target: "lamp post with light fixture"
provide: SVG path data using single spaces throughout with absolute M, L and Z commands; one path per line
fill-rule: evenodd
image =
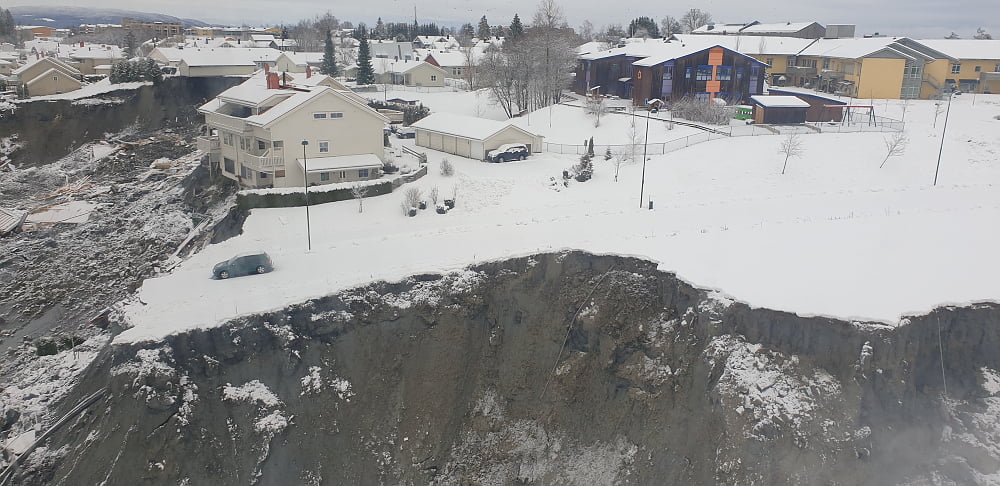
M 301 143 L 303 151 L 303 164 L 304 182 L 305 202 L 307 229 L 307 240 L 308 250 L 311 251 L 311 231 L 310 224 L 309 201 L 308 178 L 306 148 L 309 143 L 307 140 L 302 140 Z

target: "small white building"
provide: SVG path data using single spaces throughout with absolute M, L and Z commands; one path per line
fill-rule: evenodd
M 384 58 L 372 59 L 373 69 L 376 75 L 376 81 L 380 84 L 391 84 L 422 87 L 444 87 L 447 73 L 439 67 L 420 60 L 402 60 L 396 61 Z
M 532 133 L 509 122 L 504 122 L 449 113 L 435 113 L 411 125 L 415 132 L 415 145 L 482 161 L 488 152 L 505 144 L 524 143 L 531 152 L 538 153 L 542 150 L 543 136 Z

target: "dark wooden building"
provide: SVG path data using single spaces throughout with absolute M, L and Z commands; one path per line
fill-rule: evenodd
M 660 99 L 667 102 L 688 96 L 708 101 L 719 97 L 729 103 L 738 104 L 763 91 L 765 64 L 741 53 L 719 46 L 697 48 L 685 46 L 682 42 L 659 42 L 658 45 L 642 45 L 642 49 L 625 47 L 581 56 L 575 78 L 574 91 L 580 94 L 600 94 L 631 98 L 634 104 L 641 106 L 651 99 Z
M 806 122 L 806 113 L 810 106 L 808 103 L 794 96 L 752 96 L 750 100 L 753 107 L 753 118 L 755 123 L 764 124 L 801 124 Z
M 775 89 L 773 87 L 769 89 L 769 95 L 790 96 L 794 96 L 804 101 L 810 105 L 806 113 L 806 121 L 815 122 L 838 122 L 842 120 L 843 116 L 843 108 L 847 103 L 839 100 L 811 93 L 805 93 L 796 91 Z

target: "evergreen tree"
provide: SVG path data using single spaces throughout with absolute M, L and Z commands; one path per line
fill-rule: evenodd
M 362 26 L 360 30 L 360 43 L 357 61 L 358 66 L 357 81 L 357 85 L 369 85 L 375 83 L 375 76 L 370 53 L 370 47 L 367 38 L 367 34 Z
M 660 36 L 659 28 L 657 24 L 652 18 L 642 16 L 635 19 L 630 22 L 628 32 L 630 37 L 642 37 L 659 38 Z
M 576 173 L 575 178 L 578 182 L 584 182 L 591 179 L 593 174 L 593 170 L 592 155 L 588 153 L 581 156 L 579 164 L 574 168 Z
M 491 34 L 491 28 L 487 20 L 487 18 L 484 14 L 481 18 L 478 25 L 476 35 L 481 41 L 489 38 Z
M 377 39 L 384 39 L 386 36 L 386 28 L 380 16 L 377 20 L 373 33 L 373 37 Z
M 320 73 L 331 77 L 335 77 L 339 74 L 336 62 L 336 57 L 334 49 L 334 43 L 331 31 L 327 31 L 326 36 L 323 59 L 319 71 Z
M 517 14 L 515 14 L 511 23 L 509 30 L 508 37 L 507 41 L 515 41 L 522 37 L 524 33 L 524 28 Z
M 135 57 L 136 53 L 136 38 L 133 32 L 130 31 L 125 34 L 123 42 L 124 44 L 124 58 L 129 59 Z
M 594 150 L 594 141 L 593 137 L 590 137 L 588 146 L 587 153 L 591 158 L 595 155 Z
M 610 146 L 608 146 L 604 155 L 604 160 L 607 161 L 611 160 L 613 156 L 611 150 Z
M 16 40 L 16 24 L 10 11 L 6 9 L 0 9 L 0 39 L 4 39 L 13 41 Z

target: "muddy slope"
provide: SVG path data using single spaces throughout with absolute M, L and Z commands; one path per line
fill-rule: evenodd
M 273 313 L 239 320 L 226 327 L 174 336 L 163 343 L 109 348 L 72 396 L 77 400 L 105 386 L 109 393 L 50 439 L 16 475 L 19 484 L 767 484 L 988 484 L 997 477 L 1000 398 L 999 307 L 992 305 L 942 309 L 895 329 L 748 308 L 695 289 L 642 260 L 575 253 L 541 255 L 482 265 L 455 274 L 419 276 L 400 283 L 377 283 Z M 946 400 L 942 380 L 938 324 L 945 357 Z

